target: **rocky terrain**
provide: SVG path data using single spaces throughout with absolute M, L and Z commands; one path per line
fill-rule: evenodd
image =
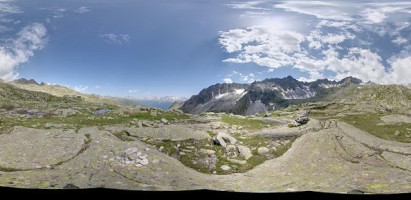
M 375 193 L 411 193 L 411 100 L 410 89 L 402 86 L 385 86 L 362 84 L 351 78 L 338 82 L 320 80 L 315 83 L 300 83 L 287 78 L 256 82 L 251 85 L 227 84 L 214 86 L 187 101 L 183 106 L 175 104 L 169 111 L 135 105 L 124 105 L 111 99 L 92 97 L 83 94 L 66 96 L 48 86 L 28 81 L 0 84 L 0 186 L 24 188 L 43 188 L 68 189 L 100 187 L 133 190 L 182 190 L 205 189 L 247 192 L 261 192 L 316 191 L 342 193 L 352 192 Z M 218 104 L 230 106 L 230 100 L 253 101 L 253 110 L 264 111 L 257 114 L 241 115 L 224 112 L 208 112 Z M 276 109 L 267 109 L 268 104 L 285 100 L 284 104 L 275 103 Z M 194 114 L 183 113 L 180 109 L 198 109 Z M 203 110 L 198 108 L 197 102 L 211 108 Z M 304 101 L 295 101 L 298 97 L 305 97 Z M 66 94 L 78 94 L 72 91 Z

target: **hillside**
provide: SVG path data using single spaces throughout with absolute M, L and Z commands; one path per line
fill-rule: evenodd
M 29 80 L 22 78 L 9 83 L 12 85 L 21 89 L 23 89 L 31 91 L 42 92 L 50 94 L 54 96 L 61 97 L 74 97 L 81 98 L 86 101 L 88 102 L 95 103 L 110 103 L 114 104 L 119 103 L 119 98 L 106 97 L 102 97 L 97 95 L 93 95 L 85 94 L 81 93 L 67 87 L 59 85 L 46 84 L 42 83 L 43 84 L 38 84 L 35 80 L 31 79 Z

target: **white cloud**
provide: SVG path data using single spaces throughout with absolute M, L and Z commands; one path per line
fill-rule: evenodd
M 283 65 L 292 64 L 294 59 L 288 55 L 300 52 L 300 44 L 304 39 L 303 35 L 295 32 L 287 31 L 279 31 L 269 30 L 262 27 L 250 27 L 246 29 L 236 29 L 225 32 L 220 32 L 220 36 L 219 40 L 225 50 L 229 53 L 240 52 L 240 54 L 235 58 L 229 58 L 223 61 L 225 62 L 246 63 L 254 62 L 259 65 L 277 68 Z
M 47 41 L 46 38 L 47 31 L 43 24 L 35 23 L 30 25 L 23 28 L 17 33 L 17 37 L 14 39 L 8 38 L 5 43 L 0 46 L 0 76 L 3 80 L 10 81 L 16 79 L 18 75 L 16 68 L 21 64 L 27 62 L 30 57 L 33 56 L 35 51 L 42 49 Z
M 84 86 L 80 85 L 81 86 L 77 86 L 73 88 L 75 91 L 83 93 L 84 92 L 88 89 L 88 86 Z
M 22 11 L 17 6 L 11 5 L 7 3 L 0 3 L 0 12 L 3 13 L 9 13 L 11 14 L 22 13 Z
M 275 5 L 274 8 L 281 8 L 287 11 L 295 12 L 303 14 L 310 15 L 314 16 L 320 19 L 328 19 L 348 21 L 352 20 L 351 16 L 350 11 L 353 7 L 344 2 L 345 3 L 333 2 L 311 1 L 289 1 L 283 2 Z
M 380 10 L 376 9 L 365 8 L 361 13 L 362 17 L 363 15 L 366 20 L 367 20 L 366 23 L 370 23 L 371 24 L 376 23 L 380 23 L 387 17 L 385 13 L 384 12 L 380 12 Z
M 140 91 L 135 89 L 131 89 L 127 91 L 129 92 L 127 93 L 136 93 Z
M 270 10 L 264 7 L 258 6 L 258 5 L 263 3 L 266 1 L 250 1 L 248 2 L 238 2 L 226 4 L 226 5 L 232 7 L 230 8 L 239 9 L 256 10 Z
M 112 33 L 107 33 L 105 34 L 101 34 L 100 37 L 106 42 L 110 44 L 115 44 L 119 45 L 128 43 L 130 38 L 128 34 L 121 34 L 117 35 Z
M 348 22 L 352 22 L 357 21 L 369 24 L 374 24 L 383 22 L 390 14 L 399 12 L 408 13 L 411 11 L 411 2 L 401 2 L 379 3 L 368 3 L 352 1 L 335 1 L 331 2 L 317 1 L 287 1 L 274 5 L 275 8 L 280 8 L 292 12 L 296 12 L 302 14 L 314 16 L 319 19 L 332 20 L 343 21 Z M 359 20 L 358 17 L 362 17 Z
M 404 44 L 408 42 L 408 40 L 400 36 L 399 35 L 396 39 L 392 40 L 393 43 L 399 45 L 400 45 Z
M 232 78 L 235 78 L 236 80 L 236 82 L 247 83 L 251 83 L 255 81 L 256 81 L 256 77 L 254 73 L 251 73 L 247 75 L 236 71 L 233 71 L 233 72 L 227 75 L 225 79 L 223 79 L 225 83 L 232 83 L 234 82 Z
M 74 10 L 74 12 L 80 13 L 81 14 L 89 12 L 91 10 L 87 7 L 83 6 L 81 7 L 80 7 Z
M 233 83 L 232 79 L 230 78 L 225 78 L 222 80 L 226 83 L 230 83 L 228 84 Z
M 411 64 L 411 54 L 410 56 L 406 56 L 408 57 L 394 59 L 391 63 L 391 71 L 389 72 L 390 76 L 389 78 L 391 83 L 405 84 L 403 85 L 409 84 L 411 83 L 410 79 L 411 75 L 410 62 Z

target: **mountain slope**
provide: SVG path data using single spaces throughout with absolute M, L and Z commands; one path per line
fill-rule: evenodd
M 32 79 L 28 80 L 23 78 L 7 83 L 21 89 L 37 92 L 41 92 L 53 95 L 53 96 L 62 97 L 73 97 L 80 98 L 88 102 L 95 103 L 104 103 L 117 104 L 121 103 L 119 98 L 105 97 L 101 97 L 97 95 L 89 94 L 84 94 L 76 91 L 67 87 L 58 85 L 47 84 L 41 83 L 43 84 L 39 84 L 34 80 Z
M 350 104 L 355 107 L 359 107 L 372 109 L 382 111 L 392 112 L 399 113 L 405 113 L 410 112 L 411 104 L 411 89 L 407 87 L 400 85 L 378 85 L 374 84 L 372 85 L 352 85 L 348 87 L 343 88 L 328 96 L 327 99 L 338 103 Z

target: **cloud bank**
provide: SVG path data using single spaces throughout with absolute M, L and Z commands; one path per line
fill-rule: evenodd
M 226 52 L 230 53 L 230 57 L 222 61 L 232 63 L 253 63 L 273 70 L 284 67 L 293 68 L 307 74 L 307 77 L 300 77 L 301 80 L 312 80 L 321 78 L 340 79 L 349 76 L 354 76 L 363 80 L 384 84 L 411 84 L 411 68 L 408 64 L 411 60 L 411 28 L 409 20 L 411 19 L 411 3 L 404 2 L 377 3 L 338 1 L 333 2 L 311 1 L 287 1 L 273 4 L 268 6 L 266 1 L 252 1 L 243 3 L 229 4 L 232 8 L 256 12 L 262 7 L 268 8 L 271 14 L 267 15 L 267 10 L 262 11 L 264 18 L 274 18 L 280 15 L 296 15 L 296 21 L 288 21 L 278 22 L 291 24 L 305 22 L 304 27 L 282 29 L 280 25 L 275 27 L 257 23 L 262 20 L 256 19 L 255 25 L 244 28 L 237 28 L 219 32 L 219 43 Z

